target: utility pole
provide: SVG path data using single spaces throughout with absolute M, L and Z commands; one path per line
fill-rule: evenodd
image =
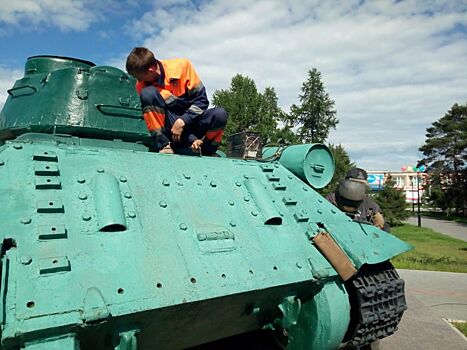
M 419 180 L 419 172 L 418 169 L 416 173 L 417 175 L 416 180 L 417 178 L 417 205 L 418 223 L 418 227 L 421 227 L 421 223 L 420 206 L 420 194 L 419 187 L 420 189 Z

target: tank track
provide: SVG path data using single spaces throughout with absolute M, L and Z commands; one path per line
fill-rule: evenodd
M 349 294 L 351 306 L 351 317 L 350 326 L 345 337 L 347 347 L 354 348 L 361 348 L 377 340 L 391 335 L 395 332 L 404 312 L 407 308 L 404 291 L 404 282 L 399 276 L 390 262 L 386 262 L 375 265 L 366 265 L 362 267 L 357 275 L 346 283 L 346 287 Z

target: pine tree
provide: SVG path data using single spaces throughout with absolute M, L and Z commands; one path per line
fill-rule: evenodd
M 436 205 L 450 212 L 453 208 L 459 212 L 465 212 L 467 205 L 467 104 L 462 105 L 454 104 L 450 110 L 442 117 L 438 120 L 432 123 L 431 127 L 427 128 L 426 139 L 425 144 L 419 148 L 425 157 L 419 163 L 427 166 L 428 173 L 430 174 L 430 182 L 433 196 L 430 198 L 435 201 Z
M 295 126 L 299 126 L 298 133 L 300 138 L 303 143 L 323 143 L 326 139 L 331 129 L 334 129 L 338 123 L 334 106 L 334 102 L 329 96 L 325 89 L 320 72 L 315 67 L 308 72 L 308 79 L 303 83 L 299 97 L 300 104 L 291 106 L 290 118 L 289 121 Z
M 403 190 L 399 189 L 395 187 L 395 182 L 390 175 L 385 181 L 384 187 L 382 191 L 378 192 L 375 196 L 376 202 L 380 205 L 381 209 L 386 222 L 391 226 L 395 226 L 400 225 L 402 221 L 406 219 L 410 216 L 410 212 L 407 210 L 408 204 L 406 201 L 406 197 Z
M 289 126 L 285 125 L 281 128 L 277 127 L 280 121 L 284 122 L 287 118 L 286 114 L 278 105 L 278 99 L 274 88 L 266 87 L 263 93 L 258 92 L 255 82 L 251 78 L 238 74 L 232 78 L 230 89 L 226 90 L 215 90 L 212 101 L 215 106 L 220 106 L 226 109 L 229 117 L 225 132 L 227 136 L 243 131 L 252 131 L 260 133 L 264 144 L 272 142 L 298 143 L 298 139 L 293 131 Z

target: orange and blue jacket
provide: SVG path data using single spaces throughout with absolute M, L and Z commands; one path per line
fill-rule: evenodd
M 185 123 L 186 127 L 189 128 L 195 119 L 204 113 L 208 107 L 209 103 L 204 85 L 202 83 L 191 62 L 187 59 L 171 59 L 169 60 L 161 60 L 159 66 L 161 69 L 161 74 L 155 82 L 151 83 L 140 81 L 136 82 L 136 89 L 139 95 L 143 88 L 151 85 L 155 86 L 160 93 L 164 100 L 166 109 L 182 119 Z M 159 106 L 155 106 L 156 108 L 152 111 L 153 115 L 149 118 L 145 118 L 149 131 L 156 131 L 165 128 L 169 130 L 175 120 L 168 120 L 169 123 L 166 122 L 165 110 Z

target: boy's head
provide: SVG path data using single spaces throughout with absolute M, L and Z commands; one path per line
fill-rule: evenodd
M 155 81 L 160 74 L 157 60 L 154 55 L 149 49 L 142 47 L 135 47 L 130 53 L 127 58 L 126 65 L 126 69 L 128 73 L 140 81 L 144 81 L 151 82 Z

